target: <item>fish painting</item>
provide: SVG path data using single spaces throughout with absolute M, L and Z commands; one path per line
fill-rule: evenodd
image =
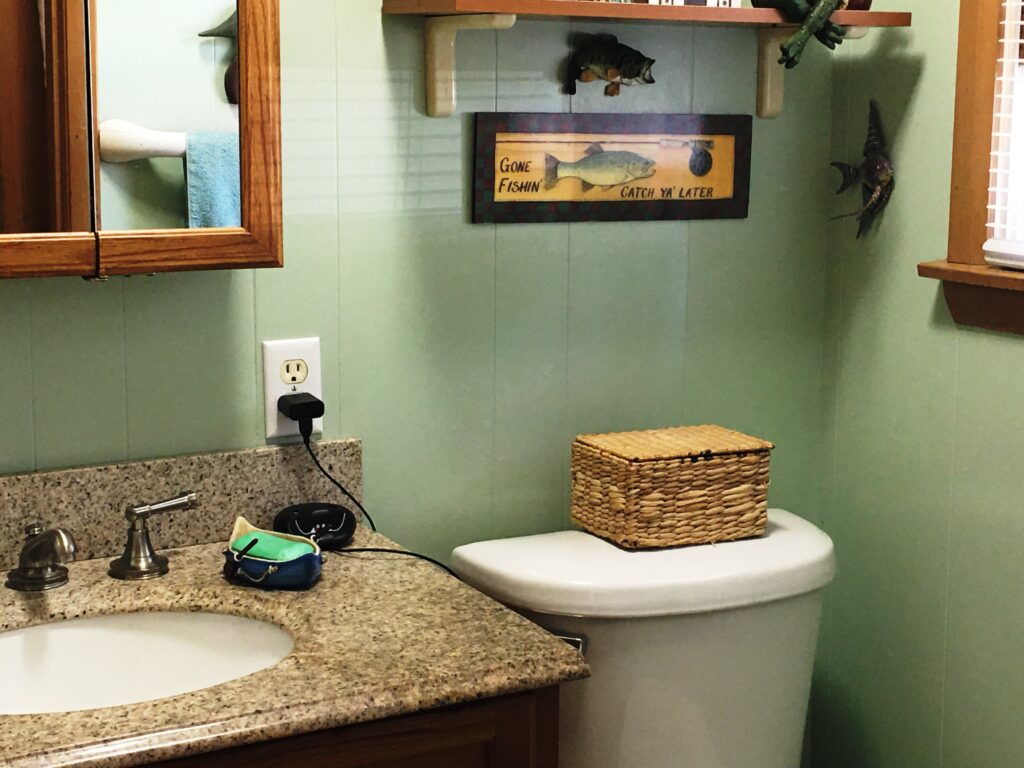
M 566 93 L 574 96 L 577 92 L 577 81 L 588 82 L 602 80 L 608 83 L 605 89 L 606 96 L 618 96 L 622 85 L 655 84 L 652 69 L 655 61 L 636 50 L 619 42 L 615 36 L 609 34 L 595 35 L 580 34 L 573 37 L 574 52 L 569 61 L 566 83 Z
M 571 178 L 580 179 L 584 193 L 596 187 L 610 188 L 623 185 L 641 179 L 649 178 L 655 175 L 655 161 L 638 154 L 626 151 L 605 151 L 601 145 L 595 143 L 586 150 L 585 157 L 575 162 L 563 161 L 549 154 L 545 156 L 545 189 L 550 190 L 564 179 Z

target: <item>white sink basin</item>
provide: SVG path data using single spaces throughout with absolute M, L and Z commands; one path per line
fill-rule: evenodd
M 234 616 L 196 613 L 131 613 L 71 620 L 0 633 L 0 715 L 25 715 L 86 710 L 144 702 L 208 688 L 271 667 L 291 652 L 294 639 L 285 631 L 271 624 Z

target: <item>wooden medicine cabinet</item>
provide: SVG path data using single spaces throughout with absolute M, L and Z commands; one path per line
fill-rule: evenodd
M 128 4 L 107 0 L 44 0 L 15 3 L 13 17 L 0 26 L 0 86 L 6 113 L 0 124 L 0 278 L 79 276 L 88 278 L 161 272 L 282 266 L 279 0 L 218 0 L 180 3 L 175 0 Z

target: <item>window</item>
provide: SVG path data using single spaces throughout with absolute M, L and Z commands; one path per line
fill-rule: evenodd
M 921 276 L 942 281 L 944 295 L 952 317 L 959 324 L 1024 335 L 1024 49 L 1024 0 L 961 0 L 957 65 L 957 80 L 948 247 L 945 259 L 919 264 L 918 271 Z
M 1024 269 L 1024 51 L 1021 46 L 1024 42 L 1024 0 L 1002 0 L 1002 19 L 1000 23 L 999 56 L 996 71 L 995 98 L 988 206 L 988 239 L 984 246 L 986 262 L 995 266 Z

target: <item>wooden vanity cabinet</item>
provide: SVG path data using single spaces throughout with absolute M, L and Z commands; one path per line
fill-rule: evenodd
M 282 768 L 315 766 L 319 768 L 558 768 L 558 687 L 540 690 L 422 713 L 323 731 L 157 763 L 157 768 Z

